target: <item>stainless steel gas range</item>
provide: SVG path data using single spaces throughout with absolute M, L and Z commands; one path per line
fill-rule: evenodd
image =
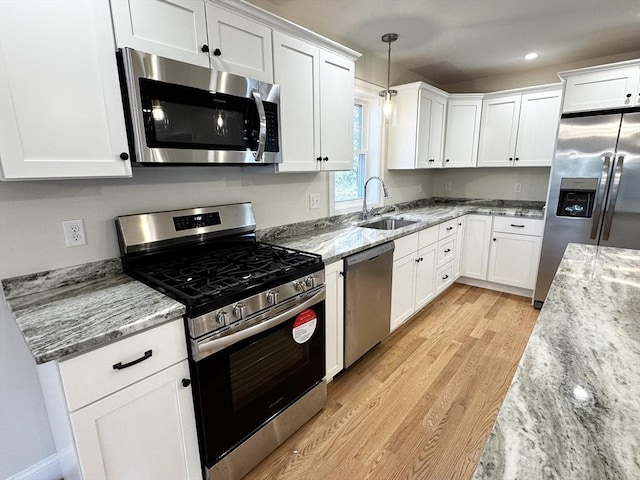
M 188 334 L 191 372 L 201 459 L 206 479 L 239 479 L 324 406 L 326 401 L 325 368 L 325 301 L 324 264 L 318 255 L 256 242 L 255 221 L 251 203 L 236 204 L 122 216 L 115 219 L 125 272 L 186 305 L 185 327 Z

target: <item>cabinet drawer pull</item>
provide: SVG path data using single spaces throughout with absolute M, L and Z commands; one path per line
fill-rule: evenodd
M 453 226 L 450 226 L 445 229 L 448 231 L 449 231 L 453 229 Z
M 122 364 L 124 363 L 119 362 L 113 365 L 113 369 L 117 370 L 121 370 L 142 362 L 146 360 L 152 356 L 152 350 L 149 350 L 145 352 L 143 356 L 139 358 L 128 363 Z
M 444 250 L 444 253 L 448 253 L 451 252 L 451 249 L 448 249 Z
M 524 224 L 510 224 L 511 227 L 522 228 L 526 227 L 525 226 Z
M 444 280 L 445 280 L 449 278 L 449 277 L 450 276 L 446 275 L 441 278 Z

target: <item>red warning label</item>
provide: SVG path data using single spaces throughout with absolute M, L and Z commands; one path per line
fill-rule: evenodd
M 300 344 L 307 342 L 312 336 L 315 331 L 317 324 L 317 317 L 314 311 L 310 309 L 307 309 L 298 314 L 295 320 L 293 326 L 292 334 L 295 341 Z

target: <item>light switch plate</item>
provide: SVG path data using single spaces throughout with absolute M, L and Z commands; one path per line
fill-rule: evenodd
M 317 194 L 310 194 L 309 197 L 309 209 L 319 209 L 320 207 L 320 197 L 319 193 L 315 193 Z

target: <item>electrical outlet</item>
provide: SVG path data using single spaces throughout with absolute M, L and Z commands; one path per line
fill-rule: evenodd
M 522 191 L 522 187 L 521 183 L 515 183 L 514 190 L 515 193 L 520 193 Z
M 72 247 L 86 245 L 87 243 L 83 220 L 79 218 L 79 220 L 62 221 L 66 247 Z
M 445 182 L 444 185 L 445 191 L 450 192 L 452 187 L 452 183 L 450 182 Z
M 309 197 L 309 209 L 319 209 L 320 207 L 320 197 L 319 193 L 315 193 L 317 194 L 310 194 Z

